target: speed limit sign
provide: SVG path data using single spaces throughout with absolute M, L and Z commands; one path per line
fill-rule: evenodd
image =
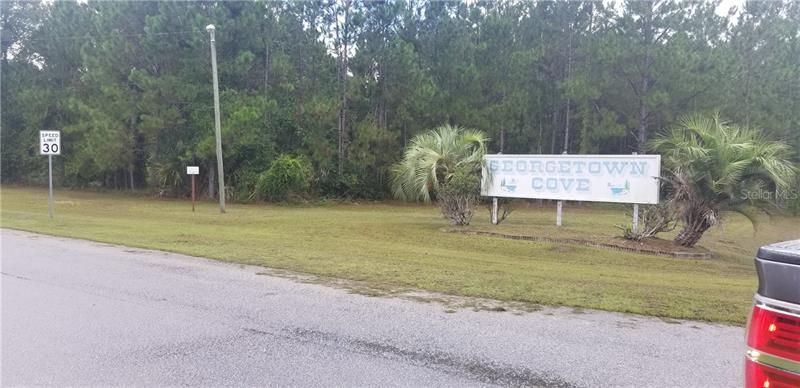
M 53 199 L 52 158 L 53 155 L 61 155 L 61 149 L 60 139 L 61 131 L 40 131 L 40 155 L 47 155 L 49 168 L 48 170 L 49 180 L 49 192 L 48 203 L 49 217 L 53 219 Z
M 61 155 L 60 138 L 61 131 L 40 131 L 40 155 Z

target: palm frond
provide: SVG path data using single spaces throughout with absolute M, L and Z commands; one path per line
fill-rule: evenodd
M 458 167 L 465 165 L 474 165 L 479 166 L 486 151 L 487 138 L 482 132 L 448 125 L 443 125 L 415 136 L 405 150 L 402 160 L 392 167 L 392 192 L 395 198 L 405 200 L 430 202 L 438 189 L 452 177 Z
M 711 115 L 693 115 L 680 118 L 677 127 L 664 131 L 649 143 L 650 149 L 661 154 L 665 173 L 664 181 L 668 183 L 670 196 L 685 225 L 699 222 L 708 226 L 717 224 L 722 210 L 730 210 L 745 213 L 741 209 L 755 209 L 769 207 L 768 201 L 748 201 L 744 193 L 756 186 L 763 188 L 772 186 L 785 188 L 794 183 L 799 171 L 791 161 L 791 149 L 787 144 L 766 139 L 759 131 L 729 123 L 715 113 Z

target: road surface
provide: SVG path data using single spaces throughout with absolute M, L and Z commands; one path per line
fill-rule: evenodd
M 354 294 L 342 289 L 263 274 L 264 269 L 185 256 L 2 229 L 2 386 L 38 385 L 237 386 L 538 386 L 571 387 L 625 386 L 692 387 L 739 386 L 741 379 L 743 328 L 693 322 L 669 323 L 653 318 L 605 312 L 554 308 L 522 314 L 449 308 L 440 304 Z

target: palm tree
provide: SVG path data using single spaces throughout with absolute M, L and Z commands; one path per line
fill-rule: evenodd
M 446 184 L 459 169 L 466 168 L 478 173 L 486 147 L 488 139 L 481 131 L 464 129 L 455 126 L 445 125 L 415 136 L 407 147 L 402 160 L 392 167 L 393 179 L 392 183 L 393 193 L 396 198 L 405 200 L 430 202 L 441 185 Z
M 790 160 L 791 149 L 787 144 L 768 140 L 755 130 L 734 125 L 722 120 L 718 114 L 710 115 L 695 115 L 682 118 L 677 126 L 651 141 L 650 148 L 654 151 L 661 153 L 666 174 L 664 179 L 668 184 L 669 198 L 683 224 L 683 230 L 673 239 L 676 244 L 689 247 L 695 245 L 706 230 L 720 222 L 721 212 L 727 210 L 738 211 L 748 215 L 745 211 L 747 204 L 762 208 L 766 206 L 767 202 L 750 200 L 748 194 L 756 190 L 764 190 L 776 187 L 784 188 L 790 186 L 798 172 Z

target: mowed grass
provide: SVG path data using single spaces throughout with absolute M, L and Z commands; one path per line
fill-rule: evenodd
M 508 219 L 499 225 L 491 225 L 488 221 L 488 208 L 480 213 L 481 222 L 476 222 L 464 229 L 478 231 L 490 231 L 516 235 L 525 235 L 554 238 L 586 240 L 599 242 L 621 237 L 622 231 L 615 225 L 631 225 L 631 205 L 601 204 L 590 205 L 570 203 L 564 206 L 562 228 L 555 227 L 555 206 L 540 205 L 535 202 L 528 203 L 520 202 L 515 204 L 512 212 Z M 738 213 L 724 213 L 723 224 L 708 230 L 697 246 L 710 250 L 714 256 L 714 261 L 724 264 L 745 264 L 752 267 L 753 256 L 760 246 L 769 243 L 796 239 L 800 239 L 800 217 L 781 216 L 777 215 L 770 217 L 765 214 L 756 214 L 755 225 L 743 215 Z M 680 231 L 679 227 L 671 232 L 659 234 L 659 238 L 670 240 Z
M 757 282 L 751 259 L 755 249 L 761 243 L 799 237 L 798 219 L 774 219 L 756 234 L 744 219 L 732 218 L 725 230 L 716 230 L 703 243 L 713 250 L 722 249 L 724 254 L 708 261 L 649 256 L 594 248 L 445 233 L 440 230 L 448 225 L 435 207 L 394 203 L 375 203 L 290 206 L 229 204 L 227 214 L 219 214 L 216 202 L 200 202 L 194 214 L 189 201 L 60 190 L 56 192 L 56 219 L 47 219 L 47 190 L 2 186 L 0 213 L 3 227 L 181 253 L 343 279 L 363 281 L 380 288 L 416 288 L 444 293 L 550 305 L 574 306 L 675 318 L 695 319 L 743 324 Z M 600 234 L 616 233 L 613 224 L 626 221 L 620 208 L 566 208 L 564 228 L 553 227 L 553 209 L 533 206 L 516 210 L 498 230 L 524 230 L 545 235 Z M 488 229 L 488 212 L 481 209 L 472 223 Z

